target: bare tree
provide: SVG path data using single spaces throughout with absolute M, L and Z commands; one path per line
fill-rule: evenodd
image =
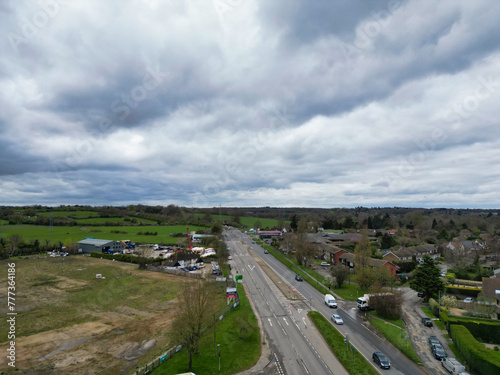
M 202 329 L 211 323 L 211 318 L 219 305 L 220 298 L 217 298 L 217 294 L 215 284 L 206 280 L 200 280 L 193 283 L 184 285 L 177 297 L 175 316 L 172 323 L 171 329 L 172 337 L 188 351 L 189 355 L 189 370 L 192 370 L 192 356 L 198 349 L 198 344 L 202 334 Z
M 145 245 L 139 245 L 134 251 L 134 253 L 141 257 L 148 258 L 152 256 L 153 252 L 154 251 L 152 247 Z

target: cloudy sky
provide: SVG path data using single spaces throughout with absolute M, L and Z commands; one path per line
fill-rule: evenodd
M 146 204 L 197 206 L 291 206 L 314 207 L 394 206 L 417 207 L 499 207 L 500 171 L 500 7 L 497 0 L 446 0 L 436 1 L 272 0 L 8 0 L 0 2 L 0 205 L 35 204 L 50 205 L 69 204 L 120 205 L 141 203 Z

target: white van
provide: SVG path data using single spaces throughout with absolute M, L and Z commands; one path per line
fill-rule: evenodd
M 326 294 L 324 298 L 325 304 L 330 307 L 333 308 L 337 308 L 337 302 L 334 296 L 330 294 Z
M 443 367 L 450 373 L 453 374 L 458 374 L 462 373 L 466 370 L 464 366 L 454 358 L 443 358 L 441 362 Z

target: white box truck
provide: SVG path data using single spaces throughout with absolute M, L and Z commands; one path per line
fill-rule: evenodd
M 330 294 L 326 294 L 324 298 L 325 304 L 330 307 L 333 308 L 337 308 L 337 302 L 334 296 Z
M 459 361 L 454 358 L 443 358 L 441 362 L 443 367 L 450 373 L 454 375 L 457 375 L 466 371 L 466 370 L 465 366 L 460 363 Z
M 364 296 L 360 297 L 357 299 L 357 303 L 358 309 L 363 310 L 370 310 L 374 309 L 374 300 L 378 299 L 382 299 L 380 300 L 395 298 L 395 295 L 392 293 L 375 293 L 373 294 L 364 294 Z

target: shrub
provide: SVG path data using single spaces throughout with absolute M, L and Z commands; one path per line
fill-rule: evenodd
M 431 298 L 430 298 L 428 302 L 429 302 L 429 306 L 431 309 L 433 313 L 436 317 L 439 317 L 439 305 L 437 301 L 435 299 Z
M 472 370 L 482 375 L 494 375 L 500 373 L 500 353 L 488 350 L 482 344 L 477 341 L 467 328 L 459 325 L 452 324 L 450 328 L 450 333 L 456 347 Z
M 440 303 L 441 301 L 441 305 L 447 308 L 453 308 L 457 307 L 457 300 L 455 296 L 448 296 L 448 295 L 442 297 Z

